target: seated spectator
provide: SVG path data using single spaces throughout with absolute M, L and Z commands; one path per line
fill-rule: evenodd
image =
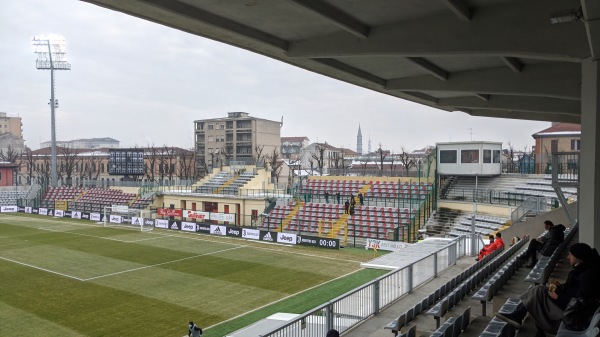
M 559 245 L 565 240 L 565 226 L 561 224 L 555 226 L 551 221 L 547 220 L 543 222 L 546 232 L 542 236 L 541 245 L 538 239 L 532 240 L 523 257 L 525 259 L 531 258 L 531 262 L 525 267 L 533 268 L 537 262 L 537 252 L 539 251 L 542 256 L 551 256 Z M 550 223 L 546 226 L 546 222 Z
M 545 337 L 547 333 L 556 334 L 562 320 L 564 311 L 571 298 L 595 299 L 600 300 L 600 289 L 597 285 L 600 281 L 600 257 L 595 249 L 584 243 L 576 243 L 571 246 L 567 258 L 568 262 L 574 267 L 569 273 L 566 281 L 563 285 L 557 282 L 555 286 L 538 285 L 531 288 L 520 296 L 522 301 L 513 313 L 507 314 L 496 313 L 498 318 L 518 328 L 520 327 L 527 313 L 533 318 L 537 328 L 536 337 Z
M 339 337 L 340 335 L 338 331 L 334 329 L 332 329 L 328 331 L 326 337 Z
M 545 232 L 535 239 L 531 240 L 526 251 L 522 257 L 524 261 L 531 259 L 531 263 L 528 264 L 527 267 L 532 268 L 537 262 L 537 252 L 541 250 L 542 246 L 550 239 L 550 228 L 554 227 L 553 221 L 547 220 L 544 223 Z
M 503 241 L 501 232 L 497 232 L 499 233 L 496 233 L 496 239 L 495 237 L 493 248 L 492 246 L 492 251 L 494 250 L 501 249 L 504 247 L 504 243 Z
M 488 240 L 489 238 L 489 243 L 484 246 L 480 251 L 478 257 L 477 255 L 476 261 L 480 261 L 484 256 L 488 255 L 493 251 L 492 247 L 494 244 L 494 242 L 495 240 L 493 235 L 489 235 Z

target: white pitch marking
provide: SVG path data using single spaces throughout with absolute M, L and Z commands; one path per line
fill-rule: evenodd
M 234 247 L 221 250 L 197 255 L 184 258 L 165 262 L 157 264 L 140 267 L 113 273 L 103 275 L 85 279 L 81 281 L 88 281 L 106 277 L 130 272 L 149 268 L 163 265 L 195 258 L 203 256 L 211 255 L 231 250 L 242 248 L 241 246 L 239 247 Z
M 77 277 L 65 274 L 47 269 L 28 264 L 10 259 L 4 257 L 0 257 L 0 259 L 15 263 L 21 265 L 51 273 L 55 274 L 74 279 L 80 281 L 84 281 L 86 280 Z

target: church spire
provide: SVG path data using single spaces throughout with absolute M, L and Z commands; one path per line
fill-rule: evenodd
M 357 154 L 361 155 L 362 153 L 362 134 L 360 124 L 359 122 L 359 125 L 357 137 L 357 143 L 356 150 Z

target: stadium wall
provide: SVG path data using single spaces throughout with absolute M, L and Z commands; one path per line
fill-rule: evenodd
M 477 212 L 478 212 L 510 218 L 512 212 L 514 208 L 507 206 L 499 205 L 477 204 Z M 437 207 L 440 208 L 442 207 L 459 210 L 466 212 L 473 212 L 473 204 L 466 202 L 456 202 L 438 201 Z

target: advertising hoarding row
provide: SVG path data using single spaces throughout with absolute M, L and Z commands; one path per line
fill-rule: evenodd
M 143 220 L 145 225 L 157 228 L 207 234 L 240 238 L 259 241 L 293 245 L 310 246 L 331 249 L 339 249 L 339 239 L 325 238 L 291 233 L 277 232 L 252 228 L 239 227 L 223 225 L 191 222 L 162 219 L 150 219 L 109 214 L 107 221 L 113 223 L 131 223 L 136 224 Z M 104 214 L 73 211 L 67 211 L 55 209 L 14 206 L 0 206 L 0 212 L 6 213 L 15 212 L 19 212 L 56 217 L 61 217 L 94 221 L 104 221 Z

